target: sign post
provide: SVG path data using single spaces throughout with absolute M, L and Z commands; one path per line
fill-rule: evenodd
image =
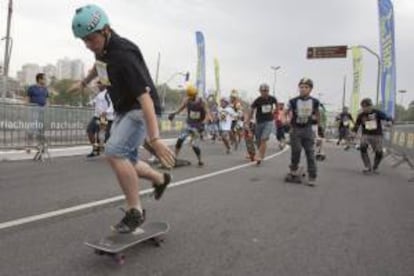
M 340 45 L 342 46 L 336 46 L 316 47 L 308 47 L 307 52 L 307 59 L 313 59 L 334 58 L 346 58 L 347 54 L 348 46 L 344 45 Z

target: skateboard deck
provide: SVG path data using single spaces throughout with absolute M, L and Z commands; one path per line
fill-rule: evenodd
M 101 255 L 108 255 L 113 257 L 119 264 L 123 264 L 125 260 L 125 256 L 121 252 L 135 245 L 143 242 L 149 240 L 153 241 L 156 246 L 160 246 L 163 240 L 159 237 L 169 231 L 169 224 L 165 222 L 152 222 L 144 224 L 134 232 L 129 234 L 122 234 L 114 233 L 110 235 L 103 238 L 87 241 L 84 242 L 85 245 L 94 249 L 96 254 Z
M 175 161 L 174 168 L 177 168 L 186 166 L 190 166 L 193 164 L 190 161 L 182 159 L 176 159 Z M 159 164 L 159 169 L 169 169 L 162 164 Z
M 191 162 L 187 160 L 180 159 L 176 159 L 175 161 L 174 168 L 176 168 L 186 166 L 190 166 L 191 164 Z M 159 160 L 159 159 L 155 151 L 152 147 L 148 142 L 149 141 L 145 140 L 143 147 L 149 152 L 153 155 Z M 163 164 L 161 164 L 161 162 L 157 162 L 160 163 L 159 167 L 161 169 L 170 169 Z
M 285 180 L 287 182 L 291 183 L 295 183 L 300 184 L 305 182 L 306 172 L 305 174 L 304 169 L 303 167 L 299 167 L 298 171 L 296 175 L 294 175 L 290 172 L 286 175 Z
M 324 161 L 326 159 L 326 155 L 321 153 L 317 153 L 315 156 L 315 159 L 318 161 Z
M 247 131 L 245 133 L 245 142 L 247 151 L 250 157 L 251 161 L 254 161 L 254 159 L 256 152 L 253 138 L 252 134 Z

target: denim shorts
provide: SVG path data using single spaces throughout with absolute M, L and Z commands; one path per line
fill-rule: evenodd
M 189 136 L 191 139 L 191 145 L 195 147 L 199 147 L 200 145 L 200 137 L 199 126 L 192 126 L 188 125 L 180 134 L 178 139 L 185 141 Z
M 99 123 L 99 118 L 95 117 L 93 117 L 90 121 L 87 127 L 87 133 L 90 134 L 95 134 L 99 133 L 100 128 Z
M 255 133 L 255 137 L 257 142 L 262 141 L 264 141 L 269 139 L 271 134 L 273 131 L 274 124 L 273 121 L 265 121 L 267 122 L 262 122 L 257 124 L 256 126 Z
M 110 137 L 105 147 L 105 154 L 108 156 L 121 158 L 130 160 L 134 165 L 139 160 L 138 149 L 144 142 L 146 135 L 146 128 L 142 110 L 132 110 L 126 113 L 116 115 L 111 128 Z

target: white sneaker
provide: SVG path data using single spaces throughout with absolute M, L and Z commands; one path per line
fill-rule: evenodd
M 309 178 L 307 184 L 307 185 L 312 187 L 316 186 L 316 179 L 314 178 Z

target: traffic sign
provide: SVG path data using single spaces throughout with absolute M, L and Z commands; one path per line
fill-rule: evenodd
M 346 58 L 347 54 L 348 46 L 344 45 L 340 45 L 342 46 L 336 46 L 316 47 L 308 47 L 307 52 L 307 58 L 310 59 L 332 58 Z

